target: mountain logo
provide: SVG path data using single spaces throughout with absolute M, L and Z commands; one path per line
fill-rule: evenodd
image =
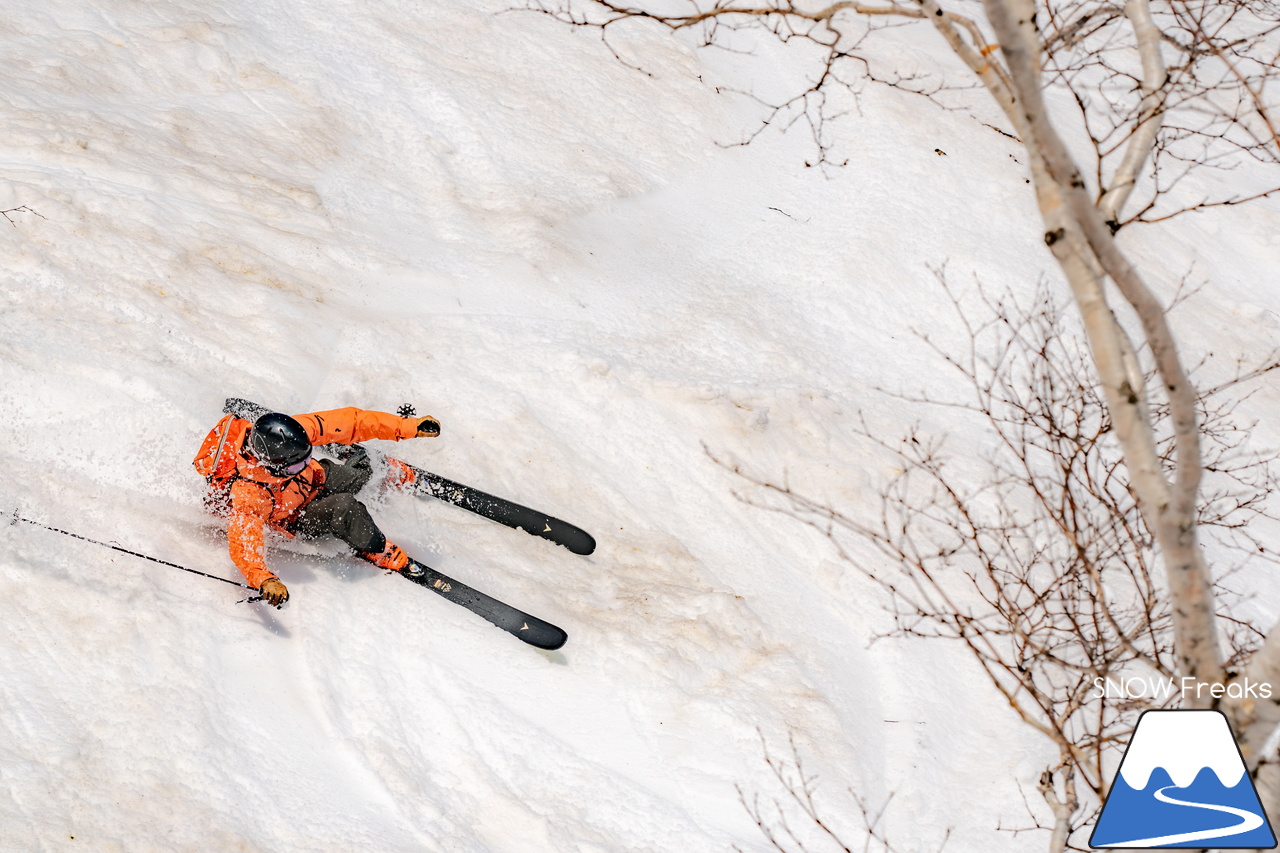
M 1213 710 L 1155 710 L 1145 712 L 1140 718 L 1089 843 L 1092 848 L 1193 848 L 1238 849 L 1275 848 L 1277 842 L 1224 714 Z

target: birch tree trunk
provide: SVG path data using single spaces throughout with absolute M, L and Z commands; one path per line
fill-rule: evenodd
M 1165 71 L 1147 0 L 1128 0 L 1126 11 L 1137 37 L 1144 68 L 1142 116 L 1113 184 L 1095 206 L 1064 143 L 1048 117 L 1042 95 L 1034 3 L 1030 0 L 984 0 L 984 7 L 1004 55 L 1013 97 L 996 97 L 1027 146 L 1037 201 L 1046 229 L 1046 240 L 1069 284 L 1083 320 L 1108 405 L 1123 451 L 1138 505 L 1159 546 L 1172 598 L 1179 674 L 1208 685 L 1227 682 L 1216 626 L 1210 571 L 1197 537 L 1195 516 L 1202 465 L 1195 391 L 1183 367 L 1163 308 L 1115 243 L 1114 227 L 1159 131 L 1158 111 Z M 1222 699 L 1220 706 L 1230 718 L 1248 768 L 1253 773 L 1262 804 L 1269 814 L 1280 814 L 1280 763 L 1273 758 L 1280 724 L 1280 693 L 1269 698 Z M 1160 464 L 1141 378 L 1133 368 L 1132 346 L 1105 299 L 1108 276 L 1139 318 L 1171 409 L 1176 445 L 1172 483 Z M 1275 626 L 1246 669 L 1247 681 L 1280 686 L 1280 624 Z M 1186 696 L 1186 707 L 1208 708 L 1219 704 L 1212 696 L 1198 690 Z
M 1046 231 L 1046 240 L 1069 284 L 1080 309 L 1139 507 L 1161 550 L 1174 603 L 1174 627 L 1180 674 L 1207 683 L 1221 684 L 1225 678 L 1215 623 L 1209 570 L 1196 535 L 1196 508 L 1202 467 L 1195 391 L 1183 369 L 1164 309 L 1117 246 L 1106 218 L 1089 196 L 1086 185 L 1063 140 L 1049 118 L 1042 95 L 1040 59 L 1034 0 L 983 0 L 987 17 L 998 39 L 1014 95 L 1010 118 L 1019 129 L 1030 154 L 1033 184 Z M 1126 354 L 1133 349 L 1107 302 L 1104 272 L 1135 311 L 1153 355 L 1171 412 L 1176 444 L 1174 477 L 1170 484 L 1161 465 L 1142 386 L 1128 366 Z M 1113 211 L 1126 195 L 1138 166 L 1155 140 L 1154 118 L 1149 115 L 1133 141 L 1140 147 L 1129 152 L 1125 182 L 1112 198 Z M 1145 0 L 1128 0 L 1140 19 L 1150 21 Z M 1213 699 L 1198 692 L 1190 707 L 1208 707 Z

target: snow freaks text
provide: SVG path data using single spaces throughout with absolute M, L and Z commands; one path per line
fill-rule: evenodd
M 1132 677 L 1099 677 L 1094 679 L 1095 694 L 1092 699 L 1149 699 L 1160 700 L 1172 698 L 1178 692 L 1183 699 L 1217 697 L 1270 699 L 1273 695 L 1272 684 L 1265 682 L 1252 682 L 1248 678 L 1227 684 L 1200 682 L 1189 676 L 1176 679 L 1170 677 L 1136 676 Z

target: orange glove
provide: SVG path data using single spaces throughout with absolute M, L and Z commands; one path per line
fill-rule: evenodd
M 441 430 L 440 422 L 436 419 L 428 416 L 424 418 L 419 424 L 417 428 L 417 437 L 435 437 L 439 435 Z
M 262 600 L 269 604 L 278 608 L 288 601 L 289 595 L 287 588 L 279 579 L 272 577 L 263 582 L 259 590 Z

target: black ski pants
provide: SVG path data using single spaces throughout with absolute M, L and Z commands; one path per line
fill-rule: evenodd
M 326 474 L 325 484 L 317 498 L 307 505 L 293 528 L 294 532 L 309 539 L 332 534 L 360 553 L 376 554 L 382 551 L 386 543 L 385 537 L 373 520 L 366 506 L 354 497 L 371 479 L 372 467 L 365 453 L 357 453 L 341 463 L 326 459 L 319 461 Z

